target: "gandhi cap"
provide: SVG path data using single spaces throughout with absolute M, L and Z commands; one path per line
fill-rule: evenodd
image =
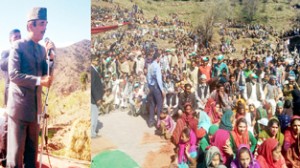
M 26 21 L 41 20 L 47 20 L 47 8 L 41 7 L 35 7 L 29 12 L 28 16 L 28 20 Z

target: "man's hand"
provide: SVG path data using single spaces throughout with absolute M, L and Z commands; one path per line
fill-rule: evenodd
M 43 86 L 47 87 L 48 88 L 51 86 L 52 82 L 52 77 L 50 76 L 43 76 L 42 78 L 41 76 L 41 81 L 40 85 Z
M 54 51 L 56 50 L 56 48 L 53 42 L 51 41 L 47 41 L 46 44 L 46 52 L 48 55 L 48 52 L 50 49 Z M 55 57 L 54 53 L 53 55 L 54 52 L 50 52 L 50 58 L 52 61 Z
M 164 91 L 162 91 L 162 94 L 163 98 L 166 98 L 166 92 Z

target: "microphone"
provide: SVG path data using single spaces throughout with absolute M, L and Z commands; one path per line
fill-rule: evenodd
M 51 48 L 50 48 L 47 53 L 47 56 L 50 56 L 51 54 L 55 55 L 55 53 L 53 49 Z M 45 41 L 45 44 L 49 42 L 51 42 L 51 41 L 47 36 L 44 41 Z

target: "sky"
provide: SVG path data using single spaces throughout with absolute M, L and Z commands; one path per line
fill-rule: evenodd
M 24 1 L 18 0 L 8 0 L 4 2 L 1 2 L 0 9 L 0 51 L 5 49 L 9 49 L 10 45 L 9 40 L 9 32 L 13 29 L 18 28 L 21 32 L 22 38 L 26 38 L 28 34 L 26 27 L 27 19 L 28 14 L 33 7 L 47 7 L 47 17 L 48 23 L 46 32 L 44 36 L 44 39 L 40 41 L 40 45 L 44 45 L 44 40 L 47 36 L 53 42 L 57 48 L 64 47 L 68 46 L 84 39 L 90 40 L 90 18 L 91 0 L 28 0 Z

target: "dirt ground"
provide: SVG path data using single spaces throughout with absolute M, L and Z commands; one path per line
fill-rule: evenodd
M 99 131 L 99 137 L 93 138 L 91 143 L 91 148 L 92 158 L 103 151 L 111 149 L 117 149 L 122 151 L 127 154 L 143 168 L 169 168 L 172 163 L 175 162 L 175 158 L 174 145 L 170 141 L 163 138 L 156 134 L 155 128 L 149 128 L 146 123 L 145 119 L 140 116 L 136 117 L 130 116 L 126 112 L 118 110 L 106 115 L 99 116 L 99 121 L 104 125 Z

